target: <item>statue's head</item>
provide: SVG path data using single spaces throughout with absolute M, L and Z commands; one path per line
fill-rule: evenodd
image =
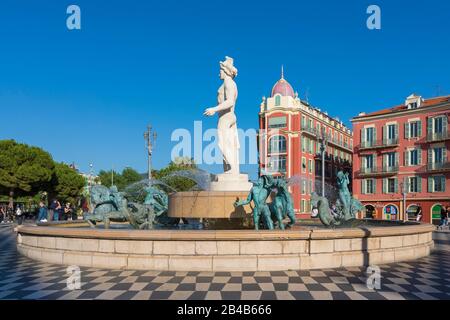
M 225 61 L 221 61 L 220 64 L 220 79 L 223 80 L 224 80 L 226 76 L 228 76 L 234 79 L 237 75 L 238 71 L 236 67 L 234 65 L 234 59 L 230 57 L 226 56 L 225 59 Z

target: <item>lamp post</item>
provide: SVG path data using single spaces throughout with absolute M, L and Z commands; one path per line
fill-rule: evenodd
M 320 143 L 320 147 L 322 162 L 321 164 L 322 168 L 322 197 L 325 197 L 325 157 L 326 149 L 328 141 L 328 137 L 327 137 L 325 129 L 322 127 L 320 134 L 318 132 Z
M 408 179 L 405 177 L 400 185 L 401 185 L 403 200 L 403 222 L 409 221 L 408 220 L 406 205 L 406 202 L 408 190 L 409 186 Z
M 154 131 L 152 135 L 152 129 L 151 125 L 147 125 L 147 130 L 148 131 L 144 132 L 144 141 L 145 139 L 148 155 L 148 178 L 150 181 L 152 177 L 151 173 L 151 169 L 152 165 L 151 166 L 152 153 L 153 147 L 157 137 L 156 131 L 155 133 Z

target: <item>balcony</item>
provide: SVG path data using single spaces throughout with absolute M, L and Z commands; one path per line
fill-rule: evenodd
M 441 132 L 439 133 L 431 133 L 427 134 L 427 142 L 436 142 L 445 141 L 450 139 L 450 134 L 447 132 Z
M 369 168 L 361 168 L 361 170 L 357 172 L 356 171 L 356 175 L 360 177 L 379 176 L 383 176 L 394 175 L 398 173 L 399 171 L 399 166 L 397 165 L 395 166 L 389 166 L 391 167 L 384 166 L 379 168 L 375 167 Z
M 304 132 L 313 136 L 317 136 L 319 135 L 317 129 L 309 126 L 310 125 L 306 125 L 302 124 L 301 129 Z
M 393 139 L 387 139 L 372 141 L 365 141 L 360 144 L 358 148 L 358 150 L 378 149 L 384 148 L 395 147 L 399 145 L 399 141 L 397 137 Z
M 439 172 L 450 172 L 450 162 L 441 162 L 439 163 L 428 163 L 427 167 L 427 171 L 430 172 L 436 173 Z

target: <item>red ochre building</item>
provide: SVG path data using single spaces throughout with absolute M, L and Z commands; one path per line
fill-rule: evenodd
M 259 175 L 268 174 L 278 177 L 292 178 L 297 182 L 290 190 L 293 197 L 295 211 L 299 218 L 309 218 L 311 213 L 310 194 L 315 191 L 321 194 L 321 172 L 320 139 L 325 131 L 328 142 L 326 149 L 325 173 L 326 183 L 334 185 L 335 177 L 338 170 L 343 170 L 352 174 L 351 164 L 352 160 L 353 140 L 351 130 L 343 125 L 338 119 L 330 117 L 319 109 L 312 106 L 307 101 L 302 101 L 289 83 L 285 80 L 282 70 L 281 79 L 276 82 L 272 89 L 270 97 L 264 98 L 260 106 L 259 121 L 260 128 L 258 141 L 259 161 Z
M 392 220 L 415 220 L 418 206 L 422 207 L 423 215 L 423 222 L 439 223 L 441 205 L 450 205 L 450 165 L 447 154 L 450 149 L 449 119 L 450 111 L 450 96 L 425 99 L 413 94 L 406 99 L 405 103 L 395 107 L 367 114 L 362 113 L 358 116 L 352 119 L 355 145 L 353 157 L 353 193 L 366 207 L 365 216 L 369 218 Z

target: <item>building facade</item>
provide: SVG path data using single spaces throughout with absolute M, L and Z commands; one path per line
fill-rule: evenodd
M 264 97 L 260 106 L 258 146 L 259 156 L 259 174 L 271 174 L 276 177 L 284 177 L 290 180 L 290 190 L 293 197 L 295 213 L 301 218 L 309 218 L 311 210 L 310 201 L 311 192 L 321 193 L 322 167 L 321 146 L 323 142 L 325 153 L 325 168 L 326 192 L 331 191 L 338 170 L 343 170 L 352 174 L 351 164 L 352 160 L 353 139 L 351 130 L 344 126 L 342 122 L 329 116 L 319 109 L 300 99 L 292 87 L 285 79 L 282 70 L 281 79 L 274 84 L 269 98 Z
M 369 218 L 392 220 L 415 220 L 418 208 L 422 208 L 424 222 L 433 223 L 439 223 L 441 205 L 450 205 L 450 166 L 447 155 L 450 148 L 449 120 L 450 110 L 450 96 L 425 99 L 413 94 L 407 98 L 404 104 L 391 108 L 368 114 L 363 113 L 352 119 L 355 143 L 353 158 L 353 193 L 366 207 L 365 216 Z

